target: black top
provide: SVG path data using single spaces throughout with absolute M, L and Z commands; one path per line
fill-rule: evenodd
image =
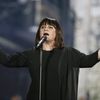
M 78 79 L 79 69 L 80 68 L 84 68 L 91 67 L 96 64 L 99 60 L 98 59 L 98 51 L 95 52 L 89 55 L 86 55 L 73 48 L 62 48 L 60 49 L 55 49 L 51 51 L 43 51 L 43 65 L 42 90 L 42 100 L 77 100 Z M 40 56 L 40 51 L 38 50 L 28 50 L 21 53 L 18 53 L 12 56 L 8 56 L 3 53 L 0 50 L 0 63 L 5 65 L 9 67 L 28 67 L 32 80 L 32 82 L 27 96 L 27 100 L 39 100 L 39 76 L 40 60 L 39 62 Z M 61 62 L 61 57 L 63 50 L 65 50 L 64 54 Z
M 50 64 L 51 62 L 52 57 L 55 52 L 55 50 L 51 50 L 53 51 L 43 51 L 43 67 L 42 65 L 43 69 L 42 73 L 43 71 L 42 84 L 42 97 L 43 99 L 41 100 L 58 100 L 58 94 L 59 96 L 58 91 L 58 71 L 57 70 L 58 68 L 57 63 L 59 62 L 54 62 L 58 60 L 57 59 L 56 57 L 53 61 L 53 65 Z M 59 54 L 58 55 L 59 57 Z

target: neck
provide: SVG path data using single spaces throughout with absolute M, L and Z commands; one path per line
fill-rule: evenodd
M 54 49 L 55 48 L 54 43 L 49 43 L 45 42 L 43 45 L 43 50 L 49 51 Z

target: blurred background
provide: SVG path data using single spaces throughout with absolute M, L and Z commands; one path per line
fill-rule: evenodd
M 71 46 L 87 54 L 91 53 L 99 48 L 100 48 L 100 0 L 0 0 L 0 49 L 1 49 L 8 54 L 13 54 L 17 52 L 20 52 L 26 49 L 30 48 L 34 48 L 34 41 L 35 35 L 38 25 L 42 18 L 47 17 L 49 17 L 56 18 L 59 22 L 63 30 L 64 34 L 64 40 L 66 45 Z M 20 96 L 25 100 L 26 95 L 31 81 L 29 73 L 27 68 L 20 68 L 18 69 L 14 68 L 10 68 L 10 69 L 5 66 L 0 65 L 0 100 L 12 100 L 11 97 L 14 96 Z M 84 68 L 80 70 L 79 84 L 78 99 L 79 100 L 100 100 L 100 94 L 99 96 L 100 90 L 100 62 L 93 67 L 94 68 L 88 69 L 90 68 L 84 69 Z

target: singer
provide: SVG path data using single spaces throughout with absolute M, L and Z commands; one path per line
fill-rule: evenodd
M 94 53 L 87 55 L 79 51 L 74 48 L 70 47 L 65 47 L 63 39 L 63 33 L 61 28 L 57 20 L 56 19 L 48 18 L 44 18 L 40 23 L 36 34 L 35 45 L 36 48 L 32 49 L 26 50 L 17 54 L 8 56 L 8 55 L 0 50 L 0 64 L 3 64 L 9 67 L 18 67 L 16 68 L 23 67 L 28 67 L 31 77 L 32 81 L 30 86 L 29 91 L 27 95 L 27 100 L 39 100 L 39 84 L 40 74 L 39 76 L 40 70 L 40 46 L 43 53 L 42 60 L 42 70 L 41 89 L 41 100 L 77 100 L 78 79 L 78 77 L 80 68 L 86 68 L 94 66 L 100 59 L 100 51 L 99 49 L 94 52 Z

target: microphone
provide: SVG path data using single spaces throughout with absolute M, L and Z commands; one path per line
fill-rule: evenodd
M 47 36 L 45 36 L 49 34 L 48 33 L 44 33 L 44 34 L 41 38 L 39 42 L 37 43 L 36 48 L 38 48 L 47 40 Z

